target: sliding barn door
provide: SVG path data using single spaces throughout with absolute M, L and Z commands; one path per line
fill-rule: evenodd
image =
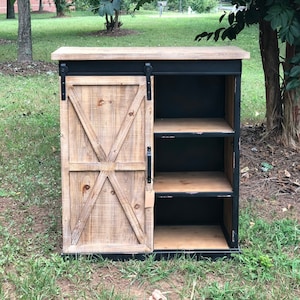
M 153 147 L 153 100 L 146 100 L 146 78 L 142 76 L 68 76 L 66 80 L 66 100 L 61 100 L 61 136 L 63 227 L 63 253 L 138 253 L 151 252 L 153 248 L 153 195 L 151 175 L 153 171 L 151 154 Z

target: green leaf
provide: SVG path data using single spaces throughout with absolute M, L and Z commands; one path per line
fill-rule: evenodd
M 273 0 L 267 0 L 265 4 L 267 6 L 269 6 L 273 4 Z
M 216 30 L 214 34 L 214 40 L 217 41 L 218 41 L 220 36 L 220 32 L 226 28 L 220 28 Z
M 298 79 L 294 79 L 290 81 L 289 81 L 286 86 L 286 90 L 290 90 L 300 87 L 300 80 Z
M 235 16 L 234 13 L 230 13 L 228 16 L 228 21 L 230 25 L 232 25 L 234 21 Z
M 291 33 L 295 36 L 294 37 L 298 38 L 296 37 L 300 37 L 300 22 L 299 24 L 298 20 L 294 19 L 290 27 L 290 29 Z
M 242 11 L 238 11 L 236 14 L 235 19 L 236 17 L 236 22 L 239 23 L 244 23 L 244 12 Z
M 295 64 L 296 64 L 300 63 L 300 53 L 298 53 L 291 59 L 290 63 Z
M 200 41 L 201 41 L 201 39 L 207 36 L 208 36 L 208 32 L 202 32 L 202 33 L 197 35 L 194 40 L 197 41 L 195 40 Z
M 222 40 L 225 40 L 227 38 L 230 40 L 236 39 L 236 33 L 232 27 L 228 27 L 230 28 L 225 29 L 221 36 Z
M 226 14 L 226 13 L 225 11 L 223 15 L 221 15 L 221 17 L 219 19 L 219 23 L 221 23 Z
M 292 67 L 289 73 L 289 76 L 292 77 L 298 77 L 296 78 L 300 77 L 300 66 L 297 65 L 297 66 Z
M 207 36 L 207 40 L 208 40 L 212 37 L 213 33 L 214 32 L 210 32 Z

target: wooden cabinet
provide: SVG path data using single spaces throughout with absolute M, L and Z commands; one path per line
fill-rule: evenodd
M 141 48 L 91 48 L 63 47 L 52 53 L 52 60 L 59 60 L 61 120 L 62 209 L 63 217 L 63 253 L 88 253 L 108 255 L 136 255 L 154 252 L 160 254 L 190 253 L 213 256 L 227 255 L 239 251 L 238 242 L 239 159 L 240 93 L 242 59 L 249 58 L 249 53 L 235 47 Z

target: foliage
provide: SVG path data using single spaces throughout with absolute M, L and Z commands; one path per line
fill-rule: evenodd
M 300 75 L 300 52 L 298 52 L 291 60 L 290 62 L 292 66 L 290 70 L 287 73 L 289 79 L 287 84 L 286 86 L 286 90 L 292 90 L 297 88 L 300 87 L 300 79 L 299 81 Z
M 64 16 L 65 12 L 66 12 L 69 5 L 69 3 L 65 0 L 54 0 L 56 8 L 57 16 Z
M 208 12 L 212 9 L 216 7 L 218 7 L 217 6 L 219 2 L 218 0 L 189 0 L 187 1 L 189 5 L 190 7 L 191 5 L 192 10 L 197 12 L 199 13 Z
M 181 2 L 181 6 L 182 10 L 188 10 L 186 9 L 190 6 L 195 11 L 199 13 L 208 12 L 217 6 L 219 2 L 218 0 L 182 0 Z M 180 9 L 180 5 L 178 0 L 168 0 L 167 3 L 168 10 L 177 11 L 181 10 Z M 138 0 L 135 9 L 138 10 L 142 7 L 147 3 L 156 3 L 156 0 Z
M 247 1 L 232 1 L 232 4 L 237 5 L 237 10 L 228 14 L 228 27 L 222 27 L 213 32 L 203 32 L 194 38 L 199 41 L 205 38 L 209 39 L 212 38 L 216 41 L 220 38 L 223 40 L 227 39 L 231 40 L 236 39 L 237 35 L 247 26 L 259 23 L 262 20 L 269 21 L 273 29 L 277 31 L 282 42 L 287 42 L 292 45 L 295 44 L 300 44 L 300 10 L 298 6 L 300 5 L 300 0 L 296 0 L 292 1 L 288 0 L 278 0 L 258 1 L 251 0 Z M 225 11 L 224 13 L 219 19 L 220 24 L 227 14 Z
M 195 41 L 200 41 L 205 38 L 208 40 L 212 38 L 216 41 L 228 39 L 233 40 L 247 27 L 255 24 L 259 24 L 260 33 L 259 38 L 261 56 L 265 78 L 266 104 L 267 109 L 266 118 L 267 130 L 276 134 L 281 139 L 284 144 L 297 148 L 299 147 L 300 127 L 300 120 L 297 112 L 299 91 L 294 92 L 290 92 L 291 89 L 296 89 L 300 87 L 300 67 L 298 54 L 300 49 L 300 0 L 250 0 L 244 1 L 240 0 L 231 2 L 236 6 L 236 10 L 228 14 L 227 20 L 228 24 L 226 27 L 221 27 L 211 32 L 204 31 L 195 37 Z M 286 50 L 283 55 L 280 54 L 278 39 L 285 45 Z M 281 65 L 284 73 L 283 79 L 280 76 L 280 70 L 279 65 Z M 219 19 L 220 24 L 228 13 L 224 13 Z
M 106 14 L 110 16 L 114 16 L 115 12 L 115 11 L 119 11 L 121 7 L 121 0 L 113 0 L 112 2 L 109 0 L 101 0 L 100 3 L 99 11 L 98 11 L 100 16 L 102 17 L 106 15 Z

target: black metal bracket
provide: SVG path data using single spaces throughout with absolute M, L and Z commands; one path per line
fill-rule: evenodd
M 61 63 L 59 69 L 59 73 L 61 81 L 61 100 L 66 100 L 66 93 L 65 78 L 68 72 L 68 68 L 66 64 L 67 63 Z
M 151 147 L 147 147 L 147 183 L 151 183 Z
M 150 63 L 145 63 L 145 65 L 144 69 L 146 77 L 147 93 L 147 100 L 151 100 L 151 74 L 153 69 Z

